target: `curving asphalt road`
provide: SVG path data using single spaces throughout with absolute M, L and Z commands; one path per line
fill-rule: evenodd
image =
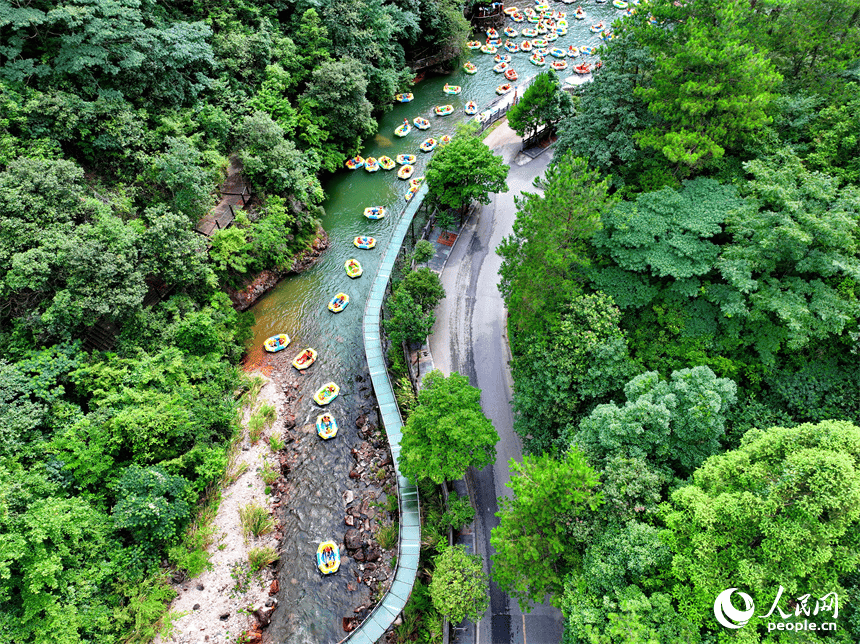
M 511 167 L 508 179 L 509 192 L 493 195 L 490 204 L 479 209 L 464 227 L 441 276 L 447 296 L 436 309 L 437 322 L 430 337 L 430 346 L 435 366 L 447 375 L 454 371 L 467 375 L 471 384 L 482 390 L 481 400 L 484 412 L 493 423 L 500 437 L 496 462 L 475 473 L 471 481 L 479 511 L 476 520 L 477 551 L 484 557 L 485 569 L 491 566 L 490 530 L 500 522 L 496 516 L 498 496 L 511 496 L 506 484 L 510 480 L 509 459 L 522 460 L 522 446 L 519 437 L 513 432 L 511 407 L 512 385 L 508 363 L 510 359 L 507 345 L 504 302 L 496 287 L 501 259 L 494 251 L 503 238 L 511 233 L 516 211 L 513 197 L 523 191 L 535 191 L 532 183 L 535 177 L 542 175 L 552 156 L 551 150 L 521 166 L 517 164 L 521 141 L 505 122 L 487 137 L 486 144 Z M 529 614 L 523 614 L 516 603 L 491 582 L 489 609 L 477 628 L 477 644 L 559 644 L 562 636 L 562 614 L 550 605 L 536 606 Z

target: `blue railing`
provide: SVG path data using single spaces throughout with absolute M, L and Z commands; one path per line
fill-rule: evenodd
M 380 332 L 381 310 L 387 286 L 397 257 L 413 218 L 427 193 L 426 183 L 421 186 L 403 213 L 388 244 L 368 296 L 364 314 L 363 326 L 365 350 L 372 383 L 379 407 L 381 420 L 386 431 L 394 464 L 398 487 L 400 518 L 399 551 L 394 579 L 386 595 L 359 627 L 341 641 L 352 644 L 375 644 L 392 624 L 407 603 L 417 575 L 420 550 L 420 519 L 418 489 L 402 475 L 399 468 L 400 445 L 403 423 L 386 367 Z

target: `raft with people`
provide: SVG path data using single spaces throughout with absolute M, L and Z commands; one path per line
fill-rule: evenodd
M 509 83 L 507 83 L 496 87 L 496 90 L 495 90 L 497 94 L 502 95 L 508 92 L 512 89 L 512 85 Z
M 396 157 L 396 163 L 403 165 L 410 164 L 414 164 L 417 159 L 417 155 L 407 154 L 401 154 Z
M 497 48 L 495 46 L 488 44 L 481 46 L 480 50 L 484 53 L 487 54 L 494 54 L 497 52 Z
M 347 160 L 345 164 L 348 169 L 353 170 L 364 167 L 365 163 L 365 159 L 359 155 Z
M 413 122 L 419 130 L 426 130 L 431 126 L 430 121 L 422 117 L 414 117 Z
M 472 75 L 476 74 L 478 70 L 477 66 L 470 62 L 466 62 L 463 66 L 465 73 Z
M 504 30 L 505 35 L 510 38 L 516 37 L 518 36 L 518 32 L 516 30 L 509 26 L 507 26 Z
M 280 351 L 288 347 L 291 341 L 288 335 L 284 333 L 268 337 L 264 342 L 264 349 L 268 352 L 272 353 Z
M 292 362 L 292 366 L 299 370 L 304 370 L 311 366 L 316 360 L 318 355 L 317 351 L 312 348 L 307 348 L 297 355 Z
M 376 220 L 381 219 L 385 217 L 386 211 L 384 207 L 380 206 L 372 206 L 364 209 L 364 216 L 369 219 Z
M 361 266 L 359 262 L 355 259 L 350 258 L 346 260 L 344 264 L 345 270 L 347 275 L 351 278 L 358 278 L 362 275 L 363 271 Z
M 467 48 L 471 50 L 476 50 L 481 48 L 481 43 L 478 41 L 474 40 L 472 41 L 468 41 L 466 44 Z
M 504 73 L 509 67 L 508 68 L 508 63 L 504 62 L 499 63 L 493 67 L 493 71 L 497 73 Z
M 365 170 L 370 173 L 378 171 L 380 167 L 377 161 L 374 157 L 368 157 L 365 161 Z
M 368 250 L 374 248 L 376 244 L 375 238 L 365 235 L 364 235 L 354 237 L 354 244 L 357 248 L 362 249 Z
M 404 119 L 404 123 L 397 127 L 394 132 L 397 137 L 405 137 L 411 130 L 411 126 L 406 118 Z
M 468 101 L 464 107 L 464 110 L 467 115 L 472 115 L 477 114 L 478 108 L 477 104 L 473 101 Z
M 562 71 L 566 69 L 568 65 L 566 61 L 559 60 L 557 61 L 553 61 L 550 65 L 553 70 L 558 71 Z
M 400 93 L 395 95 L 395 101 L 403 103 L 411 102 L 414 98 L 413 93 Z
M 446 105 L 438 105 L 434 107 L 434 113 L 438 116 L 443 116 L 450 115 L 454 110 L 454 106 L 450 104 Z
M 344 310 L 349 303 L 349 296 L 344 293 L 339 293 L 333 297 L 328 304 L 328 309 L 334 313 L 338 313 Z
M 405 164 L 399 169 L 397 175 L 399 179 L 405 180 L 410 178 L 414 172 L 414 166 L 410 164 Z
M 317 560 L 317 565 L 320 571 L 324 574 L 332 574 L 338 570 L 340 563 L 339 547 L 332 541 L 325 541 L 319 545 L 316 556 Z
M 316 425 L 318 434 L 322 439 L 327 440 L 336 436 L 338 430 L 338 426 L 334 416 L 328 413 L 325 413 L 317 416 Z
M 519 52 L 519 45 L 511 41 L 506 41 L 504 46 L 506 51 L 512 54 Z
M 452 138 L 450 135 L 443 135 L 439 140 L 439 145 L 445 145 L 451 142 Z
M 533 46 L 531 41 L 527 40 L 526 40 L 521 43 L 520 44 L 520 50 L 524 52 L 528 52 L 532 50 Z
M 340 389 L 338 385 L 333 382 L 329 382 L 324 385 L 314 394 L 313 398 L 315 402 L 320 405 L 326 405 L 336 398 Z
M 387 156 L 382 156 L 377 160 L 381 169 L 388 171 L 393 169 L 396 165 L 393 159 Z
M 449 95 L 456 95 L 460 94 L 462 90 L 462 86 L 450 85 L 447 82 L 443 88 L 443 92 Z
M 431 137 L 422 142 L 419 147 L 421 151 L 427 153 L 432 151 L 436 148 L 437 144 L 437 140 Z
M 517 72 L 513 68 L 509 68 L 509 69 L 505 71 L 504 75 L 507 80 L 514 82 L 518 80 L 518 76 Z

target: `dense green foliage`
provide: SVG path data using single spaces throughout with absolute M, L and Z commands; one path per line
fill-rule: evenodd
M 435 559 L 435 568 L 429 589 L 434 606 L 450 623 L 459 624 L 465 617 L 477 623 L 482 617 L 489 605 L 488 581 L 483 569 L 482 556 L 468 554 L 463 546 L 453 546 L 444 549 Z
M 480 402 L 480 390 L 468 385 L 468 379 L 456 372 L 445 378 L 439 371 L 433 371 L 424 378 L 418 398 L 418 405 L 412 412 L 403 428 L 401 472 L 412 480 L 429 479 L 436 483 L 461 478 L 469 467 L 481 468 L 494 460 L 495 446 L 499 438 L 489 419 L 483 413 Z
M 206 564 L 200 533 L 185 531 L 227 465 L 227 449 L 237 427 L 236 396 L 245 387 L 236 367 L 251 320 L 237 313 L 222 290 L 265 268 L 288 268 L 316 234 L 322 198 L 321 173 L 338 169 L 376 129 L 374 114 L 389 109 L 393 93 L 406 89 L 413 75 L 405 61 L 405 47 L 444 46 L 455 54 L 465 33 L 460 5 L 444 0 L 421 3 L 361 0 L 313 2 L 155 2 L 151 0 L 38 0 L 26 3 L 0 3 L 0 604 L 0 642 L 69 644 L 150 641 L 173 593 L 166 581 L 171 574 L 199 573 Z M 233 225 L 205 240 L 193 227 L 212 208 L 225 173 L 239 168 L 255 198 Z M 421 273 L 404 286 L 423 314 L 442 295 Z
M 507 192 L 506 180 L 509 168 L 468 127 L 461 127 L 450 143 L 444 146 L 435 153 L 426 170 L 426 179 L 431 195 L 444 207 L 464 210 L 474 201 L 483 204 L 490 203 L 490 193 Z
M 519 136 L 527 137 L 536 133 L 541 130 L 545 132 L 547 136 L 551 133 L 553 126 L 572 112 L 573 102 L 569 94 L 561 90 L 558 77 L 554 71 L 547 71 L 538 75 L 525 91 L 520 99 L 508 112 L 508 122 L 511 128 L 515 130 Z
M 495 532 L 494 579 L 524 603 L 542 601 L 546 592 L 566 617 L 564 644 L 850 642 L 860 639 L 858 457 L 860 430 L 860 290 L 860 176 L 858 172 L 857 73 L 860 56 L 860 2 L 847 0 L 816 8 L 800 2 L 680 2 L 652 0 L 647 9 L 616 22 L 594 81 L 577 87 L 576 114 L 562 120 L 556 158 L 542 181 L 544 196 L 521 199 L 513 234 L 501 244 L 500 288 L 510 312 L 515 428 L 529 454 L 519 470 L 538 460 L 551 476 L 530 476 L 528 525 L 558 524 L 538 565 L 530 533 Z M 573 522 L 563 510 L 540 517 L 559 481 L 582 472 L 581 458 L 594 474 L 592 496 L 603 504 L 581 508 Z M 724 629 L 713 616 L 716 595 L 733 587 L 754 597 L 756 616 L 740 630 Z M 837 622 L 837 631 L 793 633 L 767 629 L 770 620 L 792 628 L 805 618 Z M 839 617 L 811 613 L 828 592 L 840 596 Z M 578 212 L 575 229 L 568 224 L 572 204 L 589 191 L 596 192 Z M 783 587 L 779 610 L 762 620 Z M 516 514 L 505 506 L 502 527 Z
M 403 279 L 394 284 L 392 296 L 386 300 L 386 307 L 389 312 L 382 325 L 394 344 L 399 347 L 403 343 L 422 343 L 427 337 L 435 322 L 434 308 L 446 295 L 438 274 L 423 266 L 406 274 Z

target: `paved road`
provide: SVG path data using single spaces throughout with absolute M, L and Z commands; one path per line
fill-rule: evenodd
M 506 485 L 510 477 L 509 460 L 522 460 L 522 444 L 512 429 L 511 384 L 506 336 L 504 304 L 496 286 L 501 259 L 494 251 L 503 238 L 511 233 L 516 211 L 513 196 L 523 191 L 534 191 L 532 181 L 544 171 L 551 158 L 551 151 L 522 166 L 513 163 L 521 142 L 504 123 L 486 141 L 511 167 L 508 180 L 509 192 L 492 196 L 493 200 L 471 218 L 452 251 L 442 278 L 447 295 L 436 310 L 437 323 L 429 340 L 435 366 L 446 374 L 456 371 L 468 376 L 471 384 L 482 390 L 482 407 L 500 435 L 495 463 L 476 473 L 473 479 L 479 513 L 476 521 L 478 550 L 488 567 L 493 551 L 489 541 L 491 529 L 498 524 L 496 498 L 511 495 Z M 524 615 L 513 600 L 491 583 L 491 602 L 489 610 L 478 626 L 477 644 L 559 644 L 562 633 L 562 617 L 559 611 L 547 605 L 541 605 Z

